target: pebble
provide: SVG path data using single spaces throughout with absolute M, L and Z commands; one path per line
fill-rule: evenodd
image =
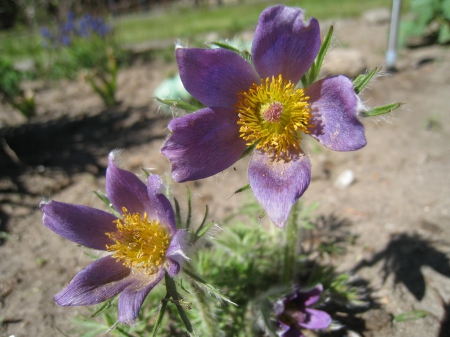
M 355 180 L 355 176 L 353 171 L 351 170 L 345 170 L 339 175 L 334 184 L 335 187 L 342 189 L 344 189 L 350 186 Z

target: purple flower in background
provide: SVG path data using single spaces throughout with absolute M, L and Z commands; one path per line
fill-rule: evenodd
M 293 294 L 287 296 L 276 303 L 275 310 L 278 322 L 280 325 L 279 336 L 284 337 L 304 337 L 300 329 L 303 328 L 315 330 L 316 329 L 325 329 L 329 327 L 331 323 L 331 318 L 326 312 L 319 310 L 308 308 L 310 306 L 318 301 L 323 290 L 322 285 L 319 285 L 314 288 L 305 292 L 300 291 L 299 286 Z
M 146 185 L 130 172 L 118 168 L 114 161 L 114 154 L 110 153 L 106 178 L 106 193 L 111 203 L 121 216 L 118 218 L 109 213 L 82 205 L 68 204 L 55 201 L 41 204 L 44 225 L 59 235 L 76 243 L 91 248 L 113 253 L 92 263 L 78 273 L 63 290 L 56 295 L 54 299 L 61 306 L 82 306 L 100 303 L 120 293 L 118 303 L 119 321 L 126 324 L 132 324 L 138 316 L 141 306 L 147 295 L 161 280 L 166 272 L 172 277 L 178 274 L 185 256 L 186 237 L 187 232 L 176 229 L 173 209 L 168 199 L 160 191 L 163 185 L 158 175 L 150 175 Z
M 177 48 L 176 55 L 182 81 L 187 91 L 207 107 L 171 121 L 168 127 L 172 133 L 160 151 L 171 161 L 173 179 L 178 182 L 202 179 L 218 173 L 234 164 L 249 146 L 255 146 L 248 170 L 249 182 L 255 196 L 274 224 L 280 227 L 284 226 L 292 206 L 309 186 L 311 175 L 310 162 L 300 147 L 303 134 L 308 134 L 330 149 L 337 151 L 351 151 L 360 149 L 366 145 L 363 126 L 356 115 L 363 106 L 353 89 L 352 81 L 342 75 L 325 78 L 304 89 L 297 89 L 296 85 L 312 64 L 321 46 L 319 23 L 315 18 L 305 23 L 303 10 L 279 5 L 268 8 L 262 12 L 256 29 L 252 47 L 253 66 L 238 54 L 226 49 Z

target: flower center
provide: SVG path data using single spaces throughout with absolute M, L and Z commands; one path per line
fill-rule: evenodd
M 170 242 L 170 238 L 166 228 L 157 221 L 153 220 L 149 220 L 146 213 L 142 216 L 137 213 L 132 214 L 128 213 L 127 208 L 122 208 L 123 213 L 122 218 L 114 221 L 117 226 L 118 231 L 106 233 L 107 236 L 115 242 L 115 244 L 105 246 L 109 252 L 114 252 L 112 257 L 123 263 L 126 267 L 145 272 L 147 274 L 152 274 L 156 273 L 164 262 L 166 253 Z
M 313 127 L 312 122 L 311 108 L 308 102 L 309 97 L 304 96 L 304 90 L 300 89 L 295 89 L 295 85 L 291 82 L 283 79 L 281 75 L 277 77 L 262 79 L 260 85 L 254 83 L 248 91 L 238 93 L 238 102 L 236 106 L 236 110 L 239 115 L 240 137 L 247 141 L 247 145 L 250 146 L 256 143 L 256 148 L 260 148 L 268 152 L 273 152 L 277 157 L 282 153 L 287 153 L 291 147 L 299 150 L 301 138 L 300 132 L 309 133 L 309 129 Z

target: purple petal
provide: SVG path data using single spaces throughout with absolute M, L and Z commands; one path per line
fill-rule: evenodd
M 141 280 L 141 282 L 135 283 L 126 288 L 121 294 L 118 301 L 119 321 L 124 324 L 131 325 L 135 321 L 138 316 L 141 306 L 148 294 L 161 280 L 164 275 L 164 268 L 161 268 L 159 272 L 150 279 L 149 280 L 145 279 Z M 149 275 L 145 275 L 145 277 L 152 277 Z
M 283 330 L 280 331 L 279 336 L 282 337 L 304 337 L 304 334 L 295 326 L 288 326 L 283 323 L 284 326 L 288 328 L 287 329 L 283 327 Z
M 364 133 L 364 127 L 358 119 L 357 115 L 362 105 L 354 92 L 352 82 L 345 76 L 340 75 L 326 78 L 311 85 L 305 91 L 311 105 L 311 110 L 313 117 L 314 130 L 310 134 L 321 143 L 332 150 L 339 151 L 352 151 L 360 149 L 366 145 L 366 141 Z
M 332 320 L 329 314 L 323 311 L 309 308 L 306 308 L 306 312 L 307 316 L 302 322 L 298 322 L 299 325 L 304 328 L 311 329 L 325 329 L 329 327 L 331 323 Z
M 251 160 L 248 173 L 250 185 L 253 191 L 255 197 L 262 206 L 273 223 L 279 227 L 284 227 L 290 212 L 291 208 L 309 186 L 311 173 L 310 162 L 304 153 L 294 154 L 292 159 L 286 163 L 285 160 L 273 161 L 271 155 L 261 150 L 255 150 Z
M 178 263 L 180 265 L 186 260 L 188 259 L 186 255 L 188 247 L 187 246 L 189 232 L 182 230 L 178 230 L 172 238 L 168 249 L 166 253 L 166 257 L 173 261 Z M 170 275 L 173 276 L 175 275 Z
M 130 270 L 110 256 L 107 256 L 92 263 L 78 273 L 65 288 L 54 297 L 56 303 L 63 306 L 82 306 L 96 304 L 104 301 L 116 295 L 128 286 L 137 281 L 130 276 Z
M 180 271 L 181 269 L 181 265 L 177 262 L 168 259 L 166 269 L 169 275 L 172 277 L 176 276 Z
M 166 196 L 162 193 L 163 185 L 162 181 L 160 177 L 156 175 L 149 175 L 147 183 L 147 188 L 149 200 L 154 209 L 154 214 L 148 214 L 149 218 L 157 220 L 168 228 L 171 236 L 173 236 L 176 230 L 175 215 L 172 206 Z
M 296 303 L 305 307 L 310 306 L 315 303 L 320 299 L 320 296 L 323 291 L 323 286 L 320 284 L 310 290 L 305 292 L 301 291 L 297 292 L 295 300 Z
M 41 208 L 43 212 L 43 221 L 44 225 L 59 235 L 78 244 L 91 248 L 101 250 L 106 250 L 106 245 L 114 242 L 104 234 L 108 232 L 113 232 L 117 230 L 116 225 L 112 222 L 118 218 L 106 212 L 92 208 L 87 206 L 63 203 L 52 200 L 49 204 L 42 203 Z
M 246 149 L 245 141 L 239 135 L 238 114 L 231 109 L 221 108 L 205 108 L 191 114 L 175 119 L 170 122 L 168 128 L 173 132 L 160 151 L 172 163 L 172 176 L 175 181 L 182 182 L 200 179 L 208 177 L 218 173 L 235 163 Z
M 177 48 L 176 55 L 181 79 L 186 90 L 202 103 L 210 107 L 226 107 L 230 108 L 237 103 L 237 93 L 241 91 L 247 91 L 253 83 L 259 83 L 260 79 L 250 64 L 235 52 L 223 49 Z
M 108 166 L 106 174 L 106 193 L 114 207 L 119 213 L 123 213 L 122 208 L 125 207 L 129 213 L 137 213 L 142 214 L 145 212 L 152 215 L 154 211 L 150 204 L 145 184 L 135 175 L 128 171 L 120 169 L 117 167 L 114 161 L 114 153 L 111 153 L 108 158 Z
M 279 5 L 268 8 L 262 12 L 255 33 L 252 49 L 253 60 L 255 68 L 261 78 L 264 78 L 281 75 L 295 84 L 297 83 L 310 67 L 317 55 L 321 45 L 319 23 L 315 18 L 311 18 L 309 24 L 304 23 L 304 14 L 302 10 L 298 8 L 292 8 Z

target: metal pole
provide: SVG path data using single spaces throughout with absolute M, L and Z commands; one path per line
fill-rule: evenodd
M 397 47 L 398 35 L 400 16 L 401 0 L 393 0 L 390 28 L 388 49 L 386 53 L 386 65 L 388 70 L 395 70 L 395 63 L 397 56 L 397 50 L 396 52 Z

